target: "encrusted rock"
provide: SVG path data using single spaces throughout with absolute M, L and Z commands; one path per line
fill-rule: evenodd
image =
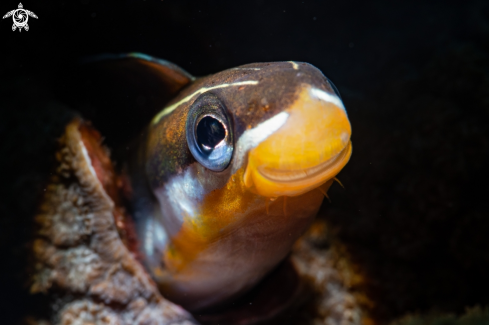
M 52 324 L 66 325 L 73 324 L 109 324 L 114 325 L 145 324 L 163 325 L 176 324 L 185 325 L 196 324 L 190 314 L 162 297 L 151 279 L 136 258 L 126 247 L 118 234 L 114 221 L 114 215 L 122 213 L 113 201 L 118 199 L 113 191 L 115 179 L 108 155 L 100 145 L 100 135 L 80 120 L 76 120 L 67 125 L 65 133 L 59 142 L 60 147 L 57 153 L 57 167 L 51 178 L 38 214 L 35 218 L 37 229 L 32 248 L 35 263 L 31 289 L 31 293 L 45 293 L 53 300 L 51 305 L 54 312 L 50 320 Z

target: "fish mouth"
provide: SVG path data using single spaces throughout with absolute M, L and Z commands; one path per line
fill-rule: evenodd
M 263 167 L 259 167 L 258 170 L 262 176 L 274 182 L 295 183 L 309 183 L 315 180 L 327 178 L 328 180 L 335 176 L 328 175 L 334 170 L 340 169 L 347 163 L 352 151 L 351 140 L 346 147 L 339 153 L 335 156 L 317 165 L 307 168 L 292 170 L 284 170 L 273 168 Z M 330 176 L 332 177 L 327 177 L 326 175 Z
M 335 177 L 348 162 L 352 152 L 351 135 L 351 127 L 343 103 L 336 95 L 320 89 L 305 85 L 300 90 L 296 100 L 286 110 L 288 117 L 284 124 L 256 146 L 248 152 L 248 161 L 244 175 L 244 183 L 252 191 L 260 195 L 268 197 L 289 196 L 297 196 L 317 188 Z

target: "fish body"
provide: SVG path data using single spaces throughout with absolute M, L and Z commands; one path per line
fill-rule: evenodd
M 133 189 L 132 202 L 137 234 L 140 242 L 140 254 L 163 295 L 191 311 L 200 311 L 234 299 L 249 290 L 287 256 L 293 243 L 311 224 L 333 179 L 349 160 L 352 150 L 350 138 L 351 128 L 344 106 L 333 85 L 318 69 L 307 63 L 291 62 L 249 64 L 198 79 L 188 78 L 188 83 L 156 114 L 143 134 L 133 147 L 134 154 L 128 172 Z

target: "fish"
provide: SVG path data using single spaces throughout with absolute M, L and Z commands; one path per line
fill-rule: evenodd
M 130 145 L 127 172 L 131 190 L 128 200 L 138 242 L 138 253 L 144 265 L 165 297 L 194 313 L 233 301 L 250 290 L 287 257 L 294 243 L 312 223 L 329 188 L 352 154 L 351 125 L 343 102 L 335 86 L 320 70 L 308 63 L 292 61 L 248 64 L 203 77 L 196 78 L 169 62 L 137 53 L 116 58 L 128 61 L 132 60 L 163 81 L 161 91 L 167 100 L 136 139 Z M 167 87 L 176 85 L 173 89 L 170 93 Z

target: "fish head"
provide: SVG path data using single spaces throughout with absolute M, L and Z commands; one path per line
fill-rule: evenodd
M 198 79 L 186 88 L 159 113 L 153 119 L 147 133 L 146 141 L 142 155 L 148 184 L 158 204 L 155 221 L 164 228 L 165 237 L 157 251 L 153 249 L 154 262 L 150 268 L 164 294 L 193 311 L 215 304 L 246 291 L 255 284 L 287 255 L 293 243 L 313 220 L 332 181 L 349 160 L 352 151 L 351 140 L 351 126 L 341 98 L 330 81 L 315 67 L 307 63 L 291 62 L 249 64 Z

